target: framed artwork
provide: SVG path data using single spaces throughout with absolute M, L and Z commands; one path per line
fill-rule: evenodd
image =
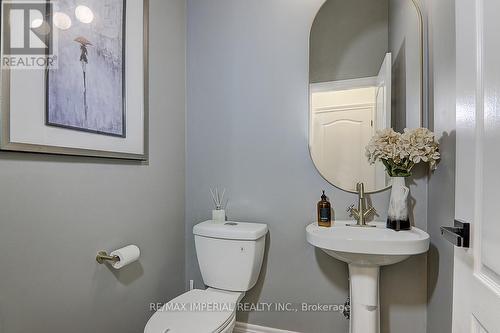
M 143 160 L 148 158 L 147 98 L 148 94 L 148 0 L 60 0 L 53 2 L 42 0 L 34 1 L 32 5 L 24 0 L 21 6 L 15 1 L 2 1 L 2 35 L 1 122 L 0 149 L 5 150 Z M 39 40 L 38 46 L 30 44 L 26 47 L 26 38 L 21 42 L 15 40 L 15 31 L 28 28 L 30 33 L 22 32 L 25 37 L 31 34 L 29 41 Z M 37 59 L 38 63 L 30 67 L 15 59 Z M 21 16 L 29 18 L 29 28 L 18 22 Z M 22 49 L 12 48 L 13 44 L 22 45 Z M 13 61 L 9 63 L 4 61 L 7 57 Z M 40 59 L 46 59 L 43 67 Z M 36 53 L 33 49 L 44 51 Z
M 46 121 L 47 125 L 55 126 L 107 135 L 126 137 L 126 127 L 124 95 L 125 79 L 125 48 L 124 29 L 126 21 L 126 0 L 92 0 L 90 5 L 93 10 L 91 15 L 101 15 L 102 20 L 93 19 L 91 24 L 86 23 L 85 19 L 76 21 L 70 29 L 58 32 L 58 40 L 59 50 L 58 55 L 59 63 L 57 69 L 47 71 L 46 90 Z M 64 0 L 55 4 L 60 12 L 69 12 L 78 7 L 79 0 Z

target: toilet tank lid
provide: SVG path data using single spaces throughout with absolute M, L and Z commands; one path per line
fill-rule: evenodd
M 257 240 L 266 235 L 268 231 L 267 224 L 236 222 L 228 221 L 225 223 L 215 223 L 210 220 L 198 224 L 193 227 L 193 231 L 194 235 L 214 238 L 236 240 Z

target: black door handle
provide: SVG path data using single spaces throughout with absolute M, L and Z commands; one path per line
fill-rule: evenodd
M 470 244 L 470 224 L 460 220 L 455 220 L 454 227 L 441 227 L 441 233 L 445 239 L 453 244 L 458 247 L 469 248 Z

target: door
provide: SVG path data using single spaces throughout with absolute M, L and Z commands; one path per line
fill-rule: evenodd
M 393 127 L 391 119 L 392 113 L 392 53 L 387 53 L 382 64 L 377 77 L 376 98 L 376 103 L 375 130 L 380 130 Z M 382 163 L 375 163 L 375 188 L 384 188 L 388 181 L 388 176 L 385 167 Z
M 391 53 L 387 53 L 382 64 L 379 72 L 377 78 L 376 105 L 376 114 L 375 129 L 378 130 L 392 127 L 391 126 L 391 103 L 392 93 L 392 57 Z
M 337 91 L 316 93 L 312 95 L 311 142 L 311 153 L 320 172 L 328 179 L 335 179 L 337 184 L 344 188 L 355 188 L 355 184 L 352 184 L 352 174 L 361 175 L 356 182 L 364 182 L 367 188 L 375 188 L 375 170 L 369 163 L 365 155 L 365 148 L 368 144 L 373 134 L 373 126 L 375 110 L 375 87 Z
M 457 52 L 457 163 L 456 186 L 456 218 L 471 223 L 471 249 L 455 248 L 454 265 L 453 333 L 500 333 L 500 212 L 498 208 L 500 185 L 500 40 L 498 36 L 500 4 L 499 0 L 456 0 Z
M 320 172 L 330 179 L 335 179 L 339 186 L 346 188 L 354 188 L 354 184 L 352 184 L 352 174 L 360 175 L 360 179 L 356 182 L 364 182 L 368 189 L 375 187 L 374 180 L 374 171 L 369 164 L 366 157 L 364 148 L 368 143 L 372 135 L 371 123 L 372 123 L 374 109 L 373 106 L 361 106 L 327 112 L 317 113 L 314 118 L 315 136 L 315 147 L 311 153 L 317 158 L 317 164 L 320 169 Z M 337 144 L 340 142 L 344 142 L 349 144 Z M 341 177 L 345 174 L 345 178 Z

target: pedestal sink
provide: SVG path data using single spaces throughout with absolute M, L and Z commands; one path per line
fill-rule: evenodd
M 320 227 L 315 223 L 306 227 L 307 240 L 310 244 L 321 249 L 332 257 L 345 262 L 349 265 L 351 310 L 350 333 L 380 333 L 379 286 L 379 275 L 381 266 L 396 264 L 411 256 L 427 252 L 429 248 L 429 234 L 415 227 L 410 231 L 403 231 L 397 232 L 386 228 L 384 223 L 375 222 L 369 224 L 373 227 L 354 227 L 352 221 L 338 221 L 330 228 Z

